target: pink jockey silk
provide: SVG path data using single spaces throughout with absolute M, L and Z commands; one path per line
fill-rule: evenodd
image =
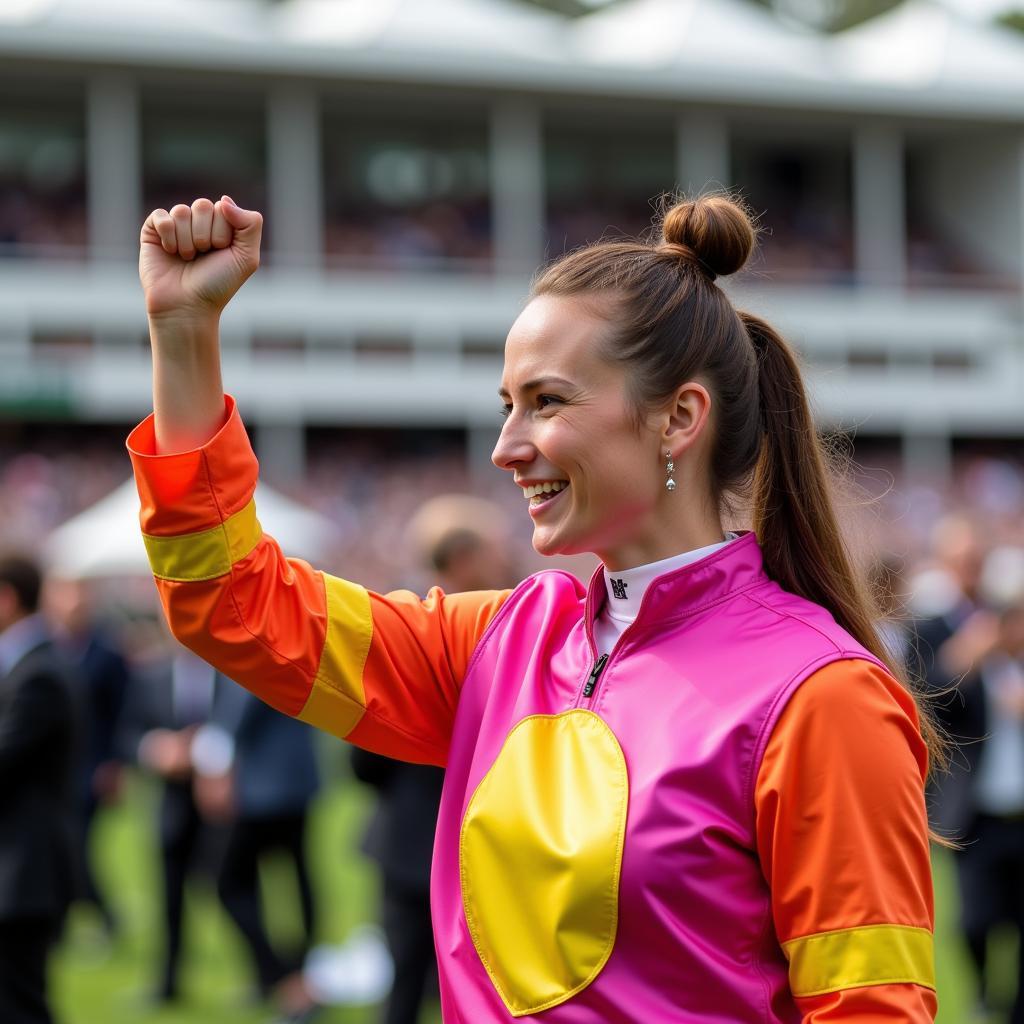
M 560 572 L 541 572 L 520 584 L 499 611 L 474 651 L 458 705 L 433 858 L 432 905 L 445 1024 L 478 1024 L 530 1019 L 555 1024 L 710 1022 L 793 1022 L 801 1019 L 788 985 L 787 962 L 773 932 L 770 895 L 756 852 L 754 790 L 761 758 L 779 715 L 801 681 L 829 662 L 853 658 L 879 663 L 819 606 L 784 591 L 765 575 L 756 537 L 747 534 L 702 560 L 662 576 L 647 590 L 637 620 L 621 637 L 589 697 L 582 694 L 596 657 L 591 634 L 594 617 L 606 595 L 598 572 L 585 593 L 576 579 Z M 484 967 L 467 922 L 459 840 L 468 805 L 517 724 L 530 716 L 559 715 L 573 708 L 589 709 L 607 724 L 624 754 L 629 788 L 614 940 L 606 961 L 584 987 L 547 1009 L 513 1016 Z

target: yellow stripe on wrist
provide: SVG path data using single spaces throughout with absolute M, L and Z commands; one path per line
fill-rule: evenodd
M 251 500 L 246 506 L 217 526 L 205 531 L 170 537 L 160 537 L 142 534 L 154 576 L 160 579 L 177 582 L 193 582 L 213 579 L 228 573 L 232 565 L 248 555 L 260 540 L 262 531 L 256 516 L 255 501 Z
M 884 984 L 911 983 L 935 989 L 933 937 L 928 929 L 896 925 L 872 925 L 810 935 L 783 943 L 782 948 L 789 961 L 790 987 L 795 997 L 805 997 L 853 988 Z

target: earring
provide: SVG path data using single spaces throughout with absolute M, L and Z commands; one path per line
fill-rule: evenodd
M 674 469 L 674 462 L 670 451 L 665 451 L 666 461 L 666 469 L 667 477 L 665 485 L 666 489 L 670 492 L 676 490 L 676 483 L 672 476 Z

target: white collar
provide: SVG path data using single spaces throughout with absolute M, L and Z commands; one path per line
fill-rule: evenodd
M 635 620 L 644 594 L 651 583 L 661 575 L 697 561 L 724 547 L 739 535 L 727 532 L 726 538 L 722 541 L 627 570 L 611 572 L 605 567 L 603 573 L 608 598 L 603 613 L 621 622 L 631 622 Z

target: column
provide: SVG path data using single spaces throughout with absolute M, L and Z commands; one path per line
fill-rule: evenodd
M 904 148 L 902 134 L 897 126 L 883 123 L 865 123 L 855 130 L 853 138 L 853 202 L 855 269 L 858 281 L 863 285 L 900 288 L 904 285 L 906 276 L 906 230 Z
M 947 434 L 910 428 L 905 431 L 902 440 L 902 457 L 904 477 L 905 481 L 926 481 L 941 484 L 947 483 L 952 479 L 953 469 L 952 438 Z
M 679 188 L 687 195 L 695 195 L 717 188 L 728 188 L 730 184 L 729 130 L 724 115 L 710 111 L 693 110 L 682 114 L 677 120 L 677 179 Z
M 490 172 L 493 243 L 496 269 L 500 272 L 531 272 L 543 259 L 546 216 L 542 119 L 538 104 L 525 99 L 504 99 L 495 103 L 491 111 L 490 132 Z
M 268 98 L 267 123 L 268 166 L 268 221 L 271 227 L 272 259 L 279 264 L 310 267 L 323 265 L 324 208 L 319 100 L 312 86 L 296 83 L 273 86 Z
M 470 478 L 471 484 L 475 491 L 486 494 L 490 487 L 507 474 L 495 466 L 491 460 L 491 455 L 497 442 L 500 431 L 500 419 L 495 415 L 493 424 L 485 424 L 478 421 L 468 423 L 466 430 L 466 463 Z
M 142 219 L 148 211 L 142 211 L 142 177 L 139 92 L 136 80 L 124 74 L 106 73 L 94 76 L 88 83 L 86 101 L 86 167 L 90 254 L 95 259 L 128 259 L 136 256 Z
M 305 428 L 303 422 L 268 419 L 259 421 L 256 426 L 255 447 L 260 463 L 262 476 L 272 483 L 276 482 L 284 484 L 301 481 L 305 473 L 306 453 Z

